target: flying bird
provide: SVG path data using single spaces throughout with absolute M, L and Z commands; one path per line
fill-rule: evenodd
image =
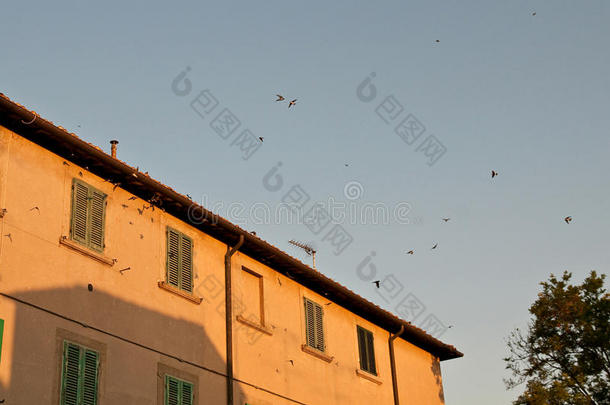
M 294 367 L 294 361 L 292 360 L 287 360 L 287 362 L 290 362 Z
M 121 204 L 123 208 L 128 208 L 128 205 L 124 204 Z
M 371 282 L 374 284 L 375 284 L 376 288 L 380 288 L 380 280 L 376 280 L 376 281 Z
M 263 142 L 264 140 L 264 138 L 262 137 L 257 138 L 261 141 L 259 142 Z
M 406 253 L 412 255 L 414 254 L 414 250 L 411 250 Z
M 118 271 L 122 274 L 125 270 L 126 271 L 130 270 L 130 267 L 127 267 L 125 268 Z
M 141 215 L 143 214 L 143 210 L 139 208 L 137 210 L 140 216 Z
M 451 219 L 449 218 L 443 218 L 441 219 L 445 222 L 447 222 Z
M 11 233 L 7 233 L 9 234 L 5 234 L 4 236 L 8 237 L 11 242 L 12 242 L 12 238 Z
M 491 172 L 491 177 L 493 178 L 498 175 L 498 172 L 497 172 L 493 170 Z
M 564 218 L 564 221 L 568 224 L 572 221 L 572 217 L 570 216 L 568 216 Z
M 439 244 L 435 244 L 431 249 L 436 249 L 438 245 Z
M 347 167 L 350 165 L 347 163 L 344 164 L 346 168 Z
M 37 210 L 40 214 L 40 210 L 38 206 L 36 206 L 32 208 L 28 211 L 30 211 Z
M 279 94 L 276 94 L 277 97 L 279 97 L 275 100 L 277 101 L 281 101 L 285 100 L 285 98 Z
M 133 196 L 128 199 L 129 200 L 134 200 L 138 198 L 134 196 Z
M 533 11 L 532 16 L 536 16 L 536 12 L 534 12 Z
M 297 99 L 293 99 L 295 100 L 290 101 L 288 107 L 289 108 L 294 105 L 296 104 Z
M 439 43 L 440 43 L 440 39 L 439 41 L 438 39 L 434 42 Z

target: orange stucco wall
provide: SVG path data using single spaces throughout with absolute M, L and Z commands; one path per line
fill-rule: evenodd
M 197 378 L 198 404 L 226 404 L 225 377 L 224 256 L 227 246 L 158 209 L 138 211 L 146 203 L 140 199 L 130 200 L 131 194 L 79 167 L 0 126 L 0 208 L 8 210 L 0 222 L 0 292 L 9 296 L 0 296 L 0 318 L 5 320 L 3 345 L 0 363 L 0 397 L 11 403 L 57 404 L 60 367 L 58 343 L 67 336 L 96 345 L 103 353 L 100 371 L 99 404 L 156 404 L 158 399 L 159 367 L 169 367 Z M 240 297 L 252 304 L 252 280 L 246 280 L 242 265 L 263 277 L 263 332 L 235 319 L 234 340 L 235 404 L 292 404 L 296 401 L 307 404 L 393 404 L 393 399 L 386 331 L 342 308 L 309 290 L 238 251 L 232 261 L 235 298 L 234 313 L 246 318 L 256 310 L 240 306 Z M 73 178 L 78 178 L 107 194 L 104 256 L 116 262 L 109 265 L 60 243 L 61 236 L 69 236 L 71 187 Z M 442 404 L 442 386 L 437 359 L 426 352 L 398 338 L 396 348 L 399 388 L 402 404 Z M 192 237 L 194 245 L 194 295 L 203 299 L 200 305 L 160 288 L 157 283 L 165 279 L 165 230 L 168 225 Z M 303 296 L 324 305 L 328 362 L 302 350 L 301 345 L 305 342 Z M 378 374 L 374 382 L 357 374 L 358 360 L 356 324 L 373 331 Z M 14 298 L 36 305 L 39 309 L 17 302 Z M 44 311 L 40 308 L 62 315 L 65 319 Z M 70 320 L 83 323 L 90 327 L 84 327 Z

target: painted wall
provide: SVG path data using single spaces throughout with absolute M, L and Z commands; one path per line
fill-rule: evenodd
M 8 403 L 58 403 L 59 343 L 66 337 L 89 343 L 103 350 L 99 403 L 156 404 L 160 370 L 175 370 L 198 380 L 198 404 L 225 404 L 224 259 L 227 246 L 158 209 L 142 209 L 147 204 L 108 182 L 7 130 L 0 126 L 0 208 L 8 210 L 0 222 L 0 292 L 41 307 L 97 329 L 86 327 L 0 295 L 0 318 L 5 320 L 0 372 L 0 399 L 5 398 Z M 234 313 L 247 321 L 234 320 L 235 404 L 305 404 L 393 404 L 388 348 L 388 333 L 320 296 L 240 252 L 233 257 Z M 110 265 L 60 243 L 62 236 L 69 237 L 71 185 L 76 177 L 107 194 L 104 258 L 115 263 Z M 428 353 L 398 338 L 396 351 L 401 404 L 442 404 L 442 384 L 437 360 Z M 165 230 L 168 225 L 186 234 L 193 239 L 194 296 L 204 299 L 198 304 L 157 286 L 165 277 Z M 303 296 L 323 305 L 328 358 L 324 359 L 301 350 L 305 340 Z M 373 331 L 378 377 L 365 378 L 355 372 L 359 367 L 356 324 Z

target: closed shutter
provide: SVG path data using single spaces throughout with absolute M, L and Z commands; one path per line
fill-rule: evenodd
M 183 381 L 182 384 L 181 400 L 181 404 L 179 405 L 192 405 L 193 403 L 193 388 L 192 384 Z
M 102 252 L 104 248 L 104 228 L 106 195 L 96 190 L 91 189 L 89 197 L 90 201 L 91 201 L 89 215 L 89 244 L 91 248 Z
M 371 373 L 376 375 L 376 367 L 374 350 L 373 337 L 373 333 L 369 331 L 368 330 L 366 334 L 367 348 L 368 367 L 367 371 Z
M 165 401 L 165 405 L 179 405 L 179 381 L 169 376 L 166 376 L 166 384 Z
M 71 231 L 71 238 L 74 240 L 86 245 L 87 241 L 88 215 L 88 197 L 89 191 L 86 185 L 74 179 L 72 189 L 72 208 Z
M 316 347 L 315 342 L 315 323 L 314 306 L 313 302 L 305 298 L 304 301 L 305 309 L 306 331 L 306 341 L 308 346 L 312 347 Z
M 358 344 L 359 348 L 360 365 L 360 369 L 368 371 L 367 367 L 368 365 L 366 342 L 365 330 L 358 326 L 357 329 Z
M 99 362 L 98 353 L 91 350 L 84 350 L 83 383 L 83 396 L 82 405 L 97 405 L 97 395 L 98 373 Z
M 178 288 L 180 287 L 179 282 L 179 276 L 180 268 L 179 264 L 180 260 L 180 251 L 179 247 L 180 243 L 180 237 L 179 233 L 169 228 L 167 230 L 167 283 L 174 286 Z
M 62 370 L 62 384 L 61 405 L 80 405 L 78 402 L 80 392 L 79 391 L 80 348 L 76 345 L 66 342 L 64 344 L 64 354 Z
M 185 291 L 192 292 L 192 242 L 189 238 L 184 235 L 181 235 L 180 246 L 180 288 Z
M 357 328 L 358 341 L 360 360 L 360 368 L 363 370 L 376 375 L 376 368 L 375 359 L 374 348 L 373 333 L 359 326 Z
M 323 311 L 322 307 L 318 304 L 314 304 L 315 310 L 316 337 L 316 348 L 321 351 L 325 351 L 325 344 L 323 324 Z
M 193 405 L 193 384 L 175 378 L 167 375 L 165 377 L 165 405 Z

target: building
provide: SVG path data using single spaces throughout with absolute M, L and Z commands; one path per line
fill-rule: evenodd
M 116 143 L 110 155 L 0 94 L 0 399 L 9 404 L 105 405 L 110 404 L 247 404 L 251 405 L 290 404 L 444 404 L 440 361 L 463 356 L 457 349 L 436 339 L 420 329 L 369 302 L 263 240 L 204 209 L 187 198 L 116 158 Z

